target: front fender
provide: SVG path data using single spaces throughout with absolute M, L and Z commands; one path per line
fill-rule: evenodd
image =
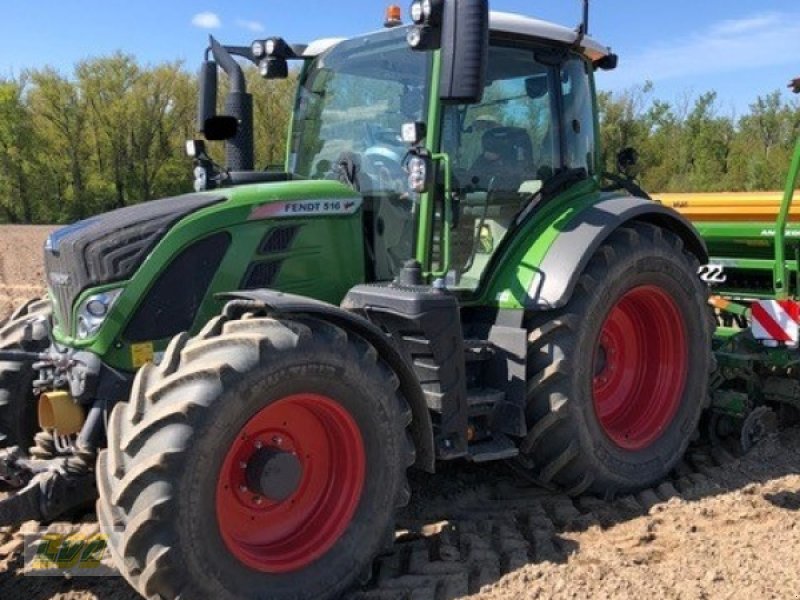
M 435 469 L 435 458 L 433 428 L 430 413 L 421 387 L 412 369 L 383 332 L 369 321 L 337 306 L 309 298 L 267 289 L 260 289 L 219 294 L 220 299 L 232 301 L 226 306 L 225 311 L 235 308 L 237 301 L 245 301 L 250 306 L 261 308 L 270 314 L 278 316 L 305 315 L 326 321 L 362 337 L 375 347 L 381 357 L 397 375 L 400 381 L 400 389 L 411 406 L 413 415 L 412 434 L 417 454 L 415 464 L 417 468 L 432 473 Z

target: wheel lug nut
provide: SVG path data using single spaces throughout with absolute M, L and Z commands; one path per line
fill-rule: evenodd
M 243 493 L 247 491 L 248 489 L 246 485 L 240 485 L 239 487 L 239 491 Z
M 274 436 L 272 439 L 273 443 L 279 446 L 282 445 L 283 441 L 282 437 L 278 436 Z
M 260 449 L 263 447 L 263 443 L 259 440 L 257 440 L 254 445 L 256 449 Z
M 239 464 L 240 468 L 242 469 L 246 469 L 248 465 L 247 464 L 246 462 L 242 461 Z
M 259 496 L 255 496 L 253 499 L 254 503 L 258 505 L 264 504 L 263 503 L 263 498 Z

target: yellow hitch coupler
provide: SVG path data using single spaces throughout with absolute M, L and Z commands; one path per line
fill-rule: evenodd
M 44 392 L 39 396 L 38 409 L 38 418 L 40 427 L 45 430 L 52 431 L 60 435 L 70 435 L 79 433 L 86 419 L 86 415 L 83 407 L 75 402 L 69 393 L 64 391 Z

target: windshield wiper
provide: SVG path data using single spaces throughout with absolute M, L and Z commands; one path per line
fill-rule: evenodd
M 559 195 L 576 184 L 589 179 L 587 168 L 581 167 L 579 168 L 568 168 L 562 169 L 545 181 L 541 189 L 532 195 L 524 208 L 518 215 L 515 220 L 514 224 L 518 225 L 524 221 L 537 206 Z

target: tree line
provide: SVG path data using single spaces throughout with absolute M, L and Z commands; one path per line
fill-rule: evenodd
M 147 200 L 184 193 L 192 189 L 191 163 L 184 153 L 184 142 L 195 135 L 198 78 L 177 61 L 145 67 L 130 55 L 120 54 L 81 61 L 68 76 L 48 67 L 23 72 L 19 77 L 0 78 L 0 223 L 64 223 Z M 292 79 L 266 82 L 250 68 L 247 73 L 254 100 L 258 165 L 282 164 L 295 84 Z M 218 159 L 221 148 L 212 148 Z
M 786 99 L 780 90 L 758 97 L 741 116 L 725 114 L 720 110 L 718 94 L 712 91 L 670 103 L 653 98 L 653 84 L 645 84 L 621 93 L 601 92 L 598 99 L 601 125 L 602 160 L 606 171 L 615 171 L 616 155 L 620 148 L 633 147 L 639 151 L 639 176 L 644 189 L 656 192 L 702 192 L 783 190 L 790 162 L 800 131 L 800 101 Z
M 192 184 L 191 166 L 184 153 L 184 141 L 194 136 L 198 79 L 177 61 L 147 67 L 128 54 L 82 60 L 68 76 L 48 67 L 24 72 L 17 78 L 0 78 L 0 223 L 65 223 L 131 204 L 190 191 Z M 619 93 L 601 92 L 598 98 L 601 122 L 602 161 L 606 170 L 614 173 L 617 151 L 630 145 L 640 152 L 639 178 L 646 190 L 666 192 L 781 190 L 795 142 L 800 132 L 800 102 L 785 100 L 779 90 L 758 98 L 741 117 L 722 113 L 715 91 L 669 103 L 654 97 L 651 83 Z M 296 79 L 293 74 L 288 80 L 264 81 L 251 68 L 247 72 L 254 98 L 256 158 L 259 167 L 283 163 Z

